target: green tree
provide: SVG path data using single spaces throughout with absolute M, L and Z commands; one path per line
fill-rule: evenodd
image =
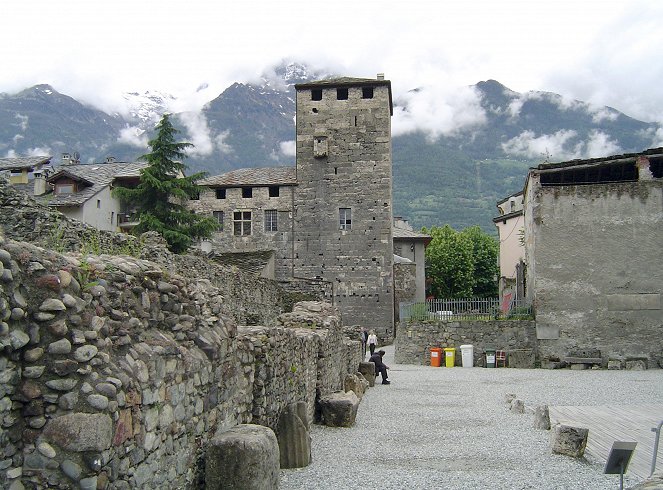
M 438 298 L 495 297 L 498 293 L 496 278 L 498 274 L 498 265 L 497 260 L 499 248 L 495 239 L 481 230 L 479 226 L 474 226 L 459 232 L 446 225 L 442 227 L 423 228 L 423 232 L 431 235 L 432 239 L 426 250 L 426 275 L 430 282 L 431 293 Z
M 179 131 L 175 129 L 169 119 L 169 115 L 165 114 L 156 126 L 157 134 L 148 144 L 152 151 L 138 158 L 148 163 L 147 167 L 140 171 L 140 184 L 134 188 L 118 186 L 113 191 L 117 197 L 135 207 L 138 213 L 139 223 L 134 230 L 135 234 L 150 231 L 155 231 L 161 234 L 167 242 L 170 250 L 176 253 L 185 252 L 190 246 L 194 239 L 209 238 L 218 225 L 212 218 L 197 215 L 187 207 L 187 202 L 200 194 L 200 188 L 195 183 L 206 175 L 203 171 L 189 176 L 183 176 L 187 166 L 181 161 L 186 157 L 184 149 L 194 146 L 189 142 L 175 142 L 175 136 Z
M 469 238 L 473 246 L 474 272 L 475 284 L 473 288 L 473 297 L 485 297 L 483 298 L 497 297 L 499 293 L 498 288 L 497 279 L 499 275 L 499 266 L 498 262 L 499 250 L 499 245 L 497 240 L 493 237 L 483 232 L 479 226 L 472 226 L 461 231 L 461 233 Z

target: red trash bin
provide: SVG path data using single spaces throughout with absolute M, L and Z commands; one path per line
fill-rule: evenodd
M 436 367 L 440 367 L 441 365 L 442 349 L 433 347 L 430 350 L 431 362 L 431 366 Z

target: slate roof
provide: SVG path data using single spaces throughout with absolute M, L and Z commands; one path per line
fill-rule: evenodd
M 331 78 L 302 83 L 294 85 L 297 89 L 304 88 L 331 86 L 347 86 L 370 85 L 390 85 L 390 80 L 381 80 L 374 78 L 337 77 L 335 78 Z
M 659 156 L 663 154 L 663 147 L 653 148 L 639 153 L 631 153 L 619 155 L 614 155 L 605 157 L 586 159 L 579 159 L 556 163 L 547 163 L 541 164 L 536 167 L 531 167 L 530 170 L 549 170 L 577 166 L 599 164 L 634 159 L 639 156 Z
M 430 242 L 432 238 L 430 235 L 425 234 L 410 230 L 398 227 L 393 227 L 393 239 L 424 240 Z
M 200 186 L 217 187 L 267 186 L 278 185 L 297 185 L 295 167 L 265 167 L 263 168 L 247 168 L 234 170 L 220 175 L 208 177 L 197 182 Z
M 127 162 L 116 162 L 112 163 L 106 163 L 84 164 L 68 165 L 60 168 L 58 172 L 48 178 L 48 182 L 54 182 L 65 175 L 76 180 L 92 184 L 81 191 L 71 194 L 54 195 L 48 202 L 49 206 L 58 207 L 80 206 L 95 195 L 113 182 L 116 178 L 123 177 L 139 177 L 141 169 L 147 167 L 148 163 L 138 162 L 131 163 Z
M 30 169 L 40 165 L 45 165 L 49 164 L 52 157 L 50 156 L 37 156 L 33 157 L 0 158 L 0 171 L 7 170 Z

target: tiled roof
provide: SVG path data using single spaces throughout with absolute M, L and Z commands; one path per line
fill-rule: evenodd
M 398 227 L 393 227 L 393 239 L 415 239 L 426 240 L 430 241 L 432 236 L 425 234 Z
M 381 80 L 374 78 L 365 78 L 343 77 L 338 77 L 336 78 L 332 78 L 308 82 L 294 85 L 296 89 L 304 88 L 332 86 L 345 86 L 370 85 L 390 85 L 390 80 Z
M 61 167 L 59 171 L 48 179 L 50 183 L 65 175 L 91 183 L 92 185 L 79 192 L 68 194 L 55 195 L 49 200 L 48 204 L 55 207 L 74 206 L 80 206 L 110 184 L 116 177 L 138 176 L 141 169 L 147 167 L 148 163 L 138 162 L 133 163 L 123 162 L 116 162 L 112 163 L 78 164 Z
M 586 159 L 579 159 L 556 163 L 547 163 L 541 164 L 536 167 L 531 168 L 531 170 L 546 170 L 569 167 L 576 166 L 597 164 L 614 162 L 616 161 L 634 159 L 639 156 L 659 156 L 663 155 L 663 147 L 653 148 L 639 153 L 631 153 L 619 155 L 614 155 L 605 157 Z
M 4 170 L 21 169 L 29 169 L 36 166 L 49 164 L 52 157 L 50 156 L 38 156 L 34 157 L 27 157 L 5 158 L 0 158 L 0 171 Z
M 213 176 L 197 181 L 198 185 L 212 187 L 229 187 L 252 186 L 289 185 L 297 185 L 295 167 L 265 167 L 263 168 L 247 168 L 234 170 L 221 175 Z

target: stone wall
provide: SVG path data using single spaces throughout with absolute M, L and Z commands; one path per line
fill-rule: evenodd
M 334 303 L 342 311 L 344 324 L 361 324 L 374 329 L 386 337 L 393 337 L 393 259 L 392 226 L 391 99 L 390 82 L 383 80 L 363 80 L 353 84 L 343 80 L 298 85 L 296 89 L 297 115 L 297 183 L 294 206 L 294 275 L 298 277 L 320 277 L 334 283 Z M 343 227 L 339 227 L 341 207 L 349 212 Z
M 430 347 L 456 347 L 456 364 L 461 365 L 460 346 L 470 344 L 474 346 L 474 365 L 483 365 L 485 349 L 489 348 L 508 351 L 507 353 L 522 350 L 532 351 L 536 357 L 537 351 L 536 329 L 534 321 L 469 321 L 457 322 L 435 321 L 411 321 L 399 323 L 395 343 L 395 359 L 396 363 L 430 365 Z

